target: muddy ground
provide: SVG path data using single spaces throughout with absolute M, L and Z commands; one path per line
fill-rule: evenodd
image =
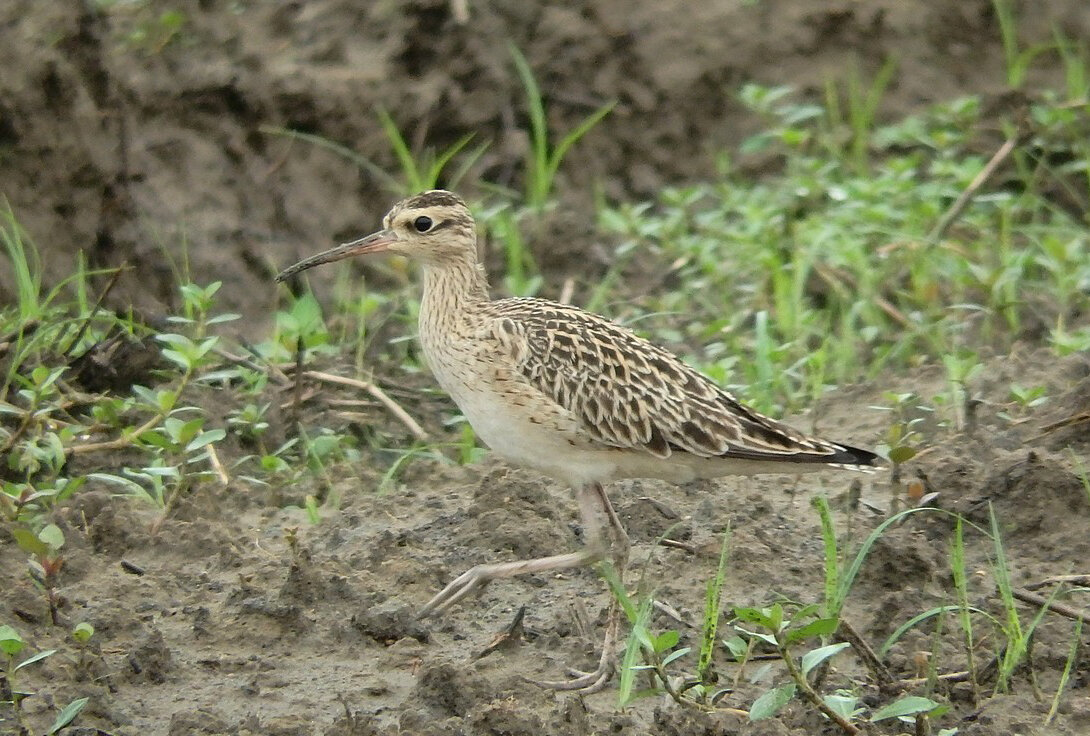
M 518 43 L 537 71 L 555 128 L 566 128 L 606 100 L 618 99 L 616 111 L 580 145 L 559 181 L 565 250 L 533 244 L 552 284 L 585 273 L 582 252 L 596 240 L 587 203 L 597 182 L 611 198 L 650 197 L 658 187 L 713 175 L 715 153 L 762 125 L 735 100 L 741 83 L 793 84 L 817 100 L 826 77 L 857 67 L 866 79 L 891 55 L 899 65 L 881 113 L 888 118 L 964 94 L 996 95 L 1004 88 L 1002 49 L 991 2 L 592 2 L 543 4 L 469 1 L 469 23 L 456 23 L 449 2 L 41 2 L 12 0 L 0 8 L 0 162 L 3 195 L 41 250 L 47 284 L 71 273 L 78 250 L 96 267 L 130 265 L 110 299 L 161 314 L 173 308 L 175 269 L 188 268 L 195 281 L 224 280 L 222 307 L 242 312 L 241 335 L 264 335 L 276 300 L 269 276 L 304 252 L 371 229 L 393 197 L 371 175 L 326 150 L 267 132 L 284 127 L 329 138 L 395 170 L 374 110 L 388 108 L 413 141 L 443 147 L 469 131 L 492 143 L 470 178 L 518 186 L 526 140 L 526 106 L 505 43 Z M 294 506 L 310 488 L 202 487 L 155 531 L 155 513 L 91 485 L 56 515 L 69 543 L 61 582 L 63 622 L 92 621 L 97 632 L 82 655 L 50 621 L 43 599 L 23 574 L 23 556 L 0 527 L 0 621 L 13 621 L 33 644 L 62 651 L 29 672 L 28 720 L 43 733 L 56 706 L 87 695 L 91 701 L 70 733 L 147 734 L 805 734 L 833 732 L 813 710 L 796 701 L 777 720 L 750 725 L 732 713 L 702 714 L 655 699 L 618 711 L 613 690 L 585 698 L 542 691 L 522 678 L 553 678 L 591 664 L 607 601 L 601 583 L 590 570 L 497 583 L 438 621 L 415 622 L 412 612 L 452 578 L 474 564 L 568 551 L 580 543 L 571 493 L 550 481 L 488 461 L 464 468 L 420 461 L 385 496 L 374 493 L 383 468 L 365 463 L 337 486 L 342 508 L 313 527 Z M 1088 572 L 1090 504 L 1076 468 L 1090 463 L 1085 423 L 1062 424 L 1090 409 L 1090 365 L 1084 355 L 1060 361 L 1031 345 L 992 361 L 977 387 L 976 422 L 964 432 L 937 429 L 907 475 L 921 474 L 939 505 L 985 523 L 990 499 L 1003 525 L 1015 586 L 1031 585 L 1054 575 Z M 632 559 L 647 560 L 654 539 L 672 525 L 693 550 L 658 549 L 647 569 L 659 592 L 689 623 L 698 619 L 720 532 L 730 523 L 734 550 L 726 595 L 731 605 L 769 602 L 776 594 L 809 599 L 821 590 L 821 542 L 811 496 L 845 494 L 856 475 L 832 474 L 800 480 L 776 476 L 676 486 L 654 482 L 617 483 L 610 494 L 636 545 Z M 845 618 L 875 645 L 914 614 L 951 601 L 948 519 L 918 514 L 879 542 L 848 604 Z M 955 707 L 942 723 L 968 734 L 1090 733 L 1089 660 L 1081 653 L 1072 673 L 1072 688 L 1052 726 L 1042 727 L 1071 639 L 1072 621 L 1049 614 L 1042 622 L 1032 660 L 1043 700 L 1022 671 L 1011 693 L 972 704 L 963 685 L 943 687 Z M 870 409 L 887 389 L 933 396 L 945 389 L 940 371 L 921 371 L 835 392 L 798 423 L 865 447 L 880 442 L 890 418 Z M 1070 38 L 1090 37 L 1090 10 L 1081 2 L 1053 0 L 1024 13 L 1019 28 L 1027 43 L 1047 39 L 1055 25 Z M 841 531 L 860 541 L 896 501 L 887 473 L 863 478 L 863 508 L 837 512 Z M 975 606 L 999 613 L 986 544 L 975 536 L 970 553 Z M 887 662 L 898 677 L 916 676 L 916 652 L 933 650 L 927 626 L 895 646 Z M 1008 386 L 1046 385 L 1050 401 L 1009 421 Z M 477 658 L 526 605 L 524 641 Z M 851 657 L 840 658 L 828 681 L 847 686 L 873 677 Z M 723 705 L 744 709 L 770 682 L 744 678 Z M 1057 80 L 1056 65 L 1043 58 L 1030 86 Z M 939 660 L 952 666 L 960 656 L 948 636 Z M 11 299 L 11 274 L 0 272 L 0 298 Z

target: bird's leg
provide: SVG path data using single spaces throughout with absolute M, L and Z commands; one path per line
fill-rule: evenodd
M 600 691 L 607 684 L 614 671 L 616 650 L 621 612 L 619 602 L 611 591 L 606 626 L 606 631 L 597 666 L 592 672 L 572 671 L 573 679 L 558 681 L 532 681 L 543 688 L 565 691 L 577 691 L 584 694 L 589 694 Z M 623 581 L 630 549 L 630 540 L 609 500 L 608 496 L 600 483 L 594 483 L 589 486 L 599 510 L 603 512 L 609 524 L 609 530 L 612 538 L 611 551 L 612 562 L 623 586 Z
M 602 559 L 606 553 L 602 538 L 602 527 L 597 513 L 601 504 L 600 497 L 593 485 L 584 485 L 575 489 L 584 532 L 585 548 L 578 552 L 520 561 L 475 566 L 451 582 L 425 605 L 418 615 L 420 617 L 443 612 L 472 592 L 481 588 L 492 580 L 517 576 L 523 574 L 580 567 L 588 565 Z
M 624 573 L 627 566 L 631 543 L 628 535 L 614 509 L 601 483 L 595 483 L 594 488 L 595 492 L 604 511 L 612 533 L 612 557 L 619 576 L 623 579 Z
M 561 691 L 576 691 L 583 694 L 590 694 L 600 691 L 608 682 L 614 671 L 614 660 L 620 616 L 620 605 L 612 595 L 607 617 L 606 632 L 597 666 L 593 672 L 584 672 L 574 669 L 569 671 L 573 678 L 569 680 L 549 681 L 529 680 L 534 684 L 543 688 Z

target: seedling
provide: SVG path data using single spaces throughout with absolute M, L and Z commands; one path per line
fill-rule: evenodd
M 427 150 L 419 156 L 415 156 L 397 125 L 388 112 L 380 108 L 378 115 L 384 132 L 401 167 L 404 183 L 403 190 L 398 194 L 405 196 L 438 187 L 440 178 L 448 163 L 470 143 L 475 134 L 467 134 L 438 154 L 431 150 Z M 454 189 L 472 166 L 488 148 L 487 141 L 473 149 L 458 168 L 446 181 L 446 188 Z
M 57 650 L 51 649 L 42 651 L 17 663 L 17 657 L 24 649 L 26 645 L 19 633 L 12 627 L 8 625 L 0 625 L 0 653 L 5 657 L 4 688 L 0 690 L 0 696 L 7 696 L 0 704 L 11 705 L 18 717 L 21 701 L 35 693 L 18 689 L 18 672 L 28 666 L 45 659 L 55 654 Z
M 45 594 L 52 623 L 57 626 L 59 622 L 58 611 L 59 600 L 56 591 L 56 581 L 64 562 L 61 550 L 65 543 L 64 535 L 57 525 L 49 524 L 36 534 L 24 527 L 18 527 L 12 530 L 12 534 L 20 548 L 31 556 L 28 562 L 29 574 L 35 586 Z
M 551 199 L 555 176 L 562 161 L 570 149 L 612 111 L 615 101 L 604 104 L 584 119 L 554 145 L 550 144 L 547 117 L 542 94 L 529 64 L 524 55 L 514 44 L 510 44 L 509 49 L 526 94 L 530 123 L 530 135 L 531 143 L 525 166 L 525 201 L 532 210 L 542 213 Z
M 1010 388 L 1010 395 L 1011 405 L 1017 409 L 1016 416 L 1006 411 L 998 412 L 998 416 L 1013 422 L 1018 420 L 1028 414 L 1031 410 L 1040 406 L 1048 401 L 1047 388 L 1043 386 L 1024 387 L 1018 384 L 1012 384 Z

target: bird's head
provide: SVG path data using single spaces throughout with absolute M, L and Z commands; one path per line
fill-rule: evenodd
M 453 193 L 443 190 L 431 190 L 409 197 L 395 204 L 383 219 L 383 229 L 365 237 L 338 246 L 300 261 L 281 272 L 275 279 L 279 282 L 311 267 L 357 255 L 386 252 L 404 256 L 432 266 L 441 266 L 445 263 L 476 263 L 476 234 L 474 221 L 464 201 Z

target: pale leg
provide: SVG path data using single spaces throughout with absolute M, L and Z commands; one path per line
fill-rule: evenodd
M 621 614 L 620 605 L 610 590 L 610 603 L 607 615 L 606 631 L 597 667 L 591 672 L 571 671 L 574 679 L 563 681 L 532 681 L 537 685 L 551 689 L 567 691 L 576 691 L 586 694 L 597 692 L 604 688 L 613 674 L 615 667 L 616 648 Z M 612 560 L 617 574 L 623 583 L 630 547 L 630 540 L 609 500 L 608 496 L 601 484 L 596 483 L 591 486 L 599 508 L 605 515 L 609 523 L 612 540 L 611 551 Z
M 477 565 L 454 580 L 424 606 L 417 616 L 422 617 L 447 610 L 456 603 L 493 580 L 512 577 L 523 574 L 581 567 L 602 560 L 605 552 L 602 537 L 602 528 L 598 513 L 601 503 L 600 484 L 580 486 L 575 489 L 586 545 L 585 549 L 577 552 L 506 563 Z

